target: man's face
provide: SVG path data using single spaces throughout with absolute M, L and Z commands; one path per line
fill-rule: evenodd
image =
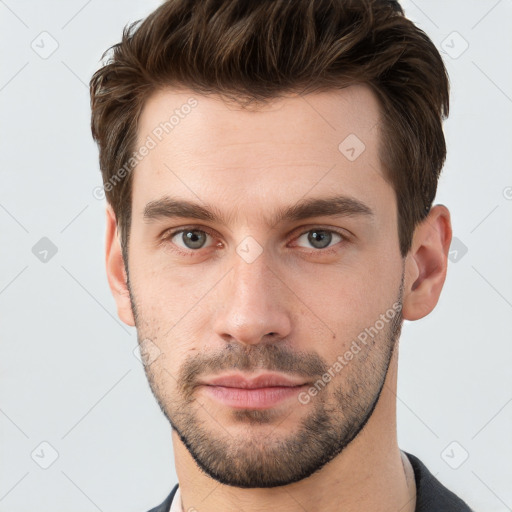
M 268 487 L 292 483 L 310 475 L 334 457 L 357 435 L 371 416 L 380 393 L 399 334 L 403 262 L 399 252 L 396 203 L 393 187 L 384 179 L 378 153 L 380 130 L 377 100 L 367 87 L 354 86 L 338 91 L 286 97 L 256 111 L 246 111 L 212 97 L 199 96 L 186 91 L 159 91 L 147 101 L 140 120 L 137 149 L 146 144 L 150 149 L 134 171 L 132 220 L 129 249 L 129 286 L 139 341 L 148 356 L 145 367 L 152 391 L 172 425 L 198 465 L 212 477 L 226 484 L 242 487 Z M 214 382 L 214 378 L 229 376 L 251 378 L 269 374 L 288 378 L 287 386 L 272 381 L 252 383 L 261 389 L 240 390 L 246 383 Z M 166 135 L 163 125 L 177 109 L 179 113 Z M 181 108 L 193 96 L 198 102 L 193 108 Z

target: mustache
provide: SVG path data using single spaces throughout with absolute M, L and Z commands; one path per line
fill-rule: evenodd
M 253 371 L 263 369 L 276 372 L 287 373 L 313 380 L 320 378 L 327 371 L 329 366 L 318 354 L 314 353 L 292 351 L 276 344 L 245 346 L 232 344 L 219 351 L 209 354 L 203 353 L 188 357 L 180 368 L 178 382 L 181 393 L 186 398 L 190 398 L 199 378 L 204 375 L 213 375 L 228 370 L 234 370 Z

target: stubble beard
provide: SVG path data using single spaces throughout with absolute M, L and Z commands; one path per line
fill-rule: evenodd
M 211 355 L 200 354 L 188 357 L 180 368 L 176 385 L 173 378 L 171 383 L 175 389 L 171 390 L 160 384 L 164 370 L 155 370 L 153 365 L 145 364 L 145 371 L 153 394 L 160 408 L 200 469 L 212 478 L 223 484 L 241 488 L 267 488 L 287 485 L 309 477 L 341 453 L 362 430 L 371 417 L 379 400 L 401 332 L 402 320 L 401 310 L 390 321 L 341 371 L 341 384 L 334 379 L 313 397 L 307 406 L 297 401 L 297 407 L 307 407 L 311 409 L 287 436 L 280 435 L 277 429 L 288 416 L 275 409 L 252 410 L 248 409 L 232 409 L 227 412 L 230 424 L 237 423 L 236 433 L 230 432 L 228 425 L 222 426 L 218 418 L 208 412 L 207 405 L 200 404 L 195 392 L 200 374 L 207 375 L 224 370 L 252 370 L 263 368 L 272 371 L 297 374 L 299 368 L 303 375 L 321 377 L 331 366 L 316 354 L 285 351 L 279 343 L 254 345 L 247 347 L 237 343 L 226 345 L 224 352 Z M 150 325 L 139 316 L 131 290 L 128 285 L 136 320 L 138 340 L 146 339 L 146 334 L 139 330 L 139 325 Z M 396 303 L 402 305 L 404 274 Z

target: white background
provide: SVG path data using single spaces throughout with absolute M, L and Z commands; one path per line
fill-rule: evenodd
M 134 355 L 136 332 L 118 320 L 104 271 L 104 202 L 93 197 L 92 190 L 101 184 L 96 147 L 91 139 L 88 82 L 104 50 L 119 41 L 124 25 L 145 16 L 160 3 L 156 1 L 69 1 L 1 0 L 0 5 L 0 33 L 3 59 L 0 68 L 0 337 L 0 512 L 53 511 L 145 511 L 161 502 L 176 482 L 170 428 L 150 392 L 142 366 Z M 462 497 L 478 512 L 512 511 L 512 171 L 512 139 L 511 0 L 403 0 L 407 15 L 426 31 L 443 53 L 452 82 L 451 115 L 445 126 L 449 153 L 435 201 L 450 207 L 456 243 L 440 303 L 428 318 L 405 324 L 401 340 L 398 398 L 398 433 L 401 448 L 418 456 L 445 485 Z M 58 252 L 44 264 L 31 251 L 42 237 L 50 238 Z M 44 50 L 59 44 L 53 54 L 43 59 L 31 46 Z M 47 470 L 38 465 L 51 462 L 53 449 L 59 456 Z M 448 466 L 460 464 L 467 451 L 468 457 L 458 469 Z

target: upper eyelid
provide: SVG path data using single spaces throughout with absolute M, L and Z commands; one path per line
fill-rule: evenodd
M 344 236 L 348 237 L 349 236 L 344 234 L 348 231 L 346 229 L 338 227 L 337 228 L 333 227 L 324 226 L 320 224 L 311 224 L 310 227 L 302 226 L 303 227 L 294 228 L 291 233 L 297 233 L 301 235 L 316 229 L 328 231 L 337 233 Z M 211 235 L 215 230 L 212 229 L 205 226 L 198 226 L 192 225 L 188 226 L 176 228 L 172 228 L 164 230 L 161 236 L 173 236 L 181 232 L 186 231 L 201 231 Z
M 297 235 L 294 236 L 296 237 L 301 236 L 305 234 L 315 230 L 316 229 L 320 231 L 325 231 L 340 235 L 341 236 L 346 239 L 350 238 L 349 237 L 345 230 L 341 228 L 334 228 L 324 227 L 320 225 L 316 226 L 314 226 L 309 228 L 300 230 Z

